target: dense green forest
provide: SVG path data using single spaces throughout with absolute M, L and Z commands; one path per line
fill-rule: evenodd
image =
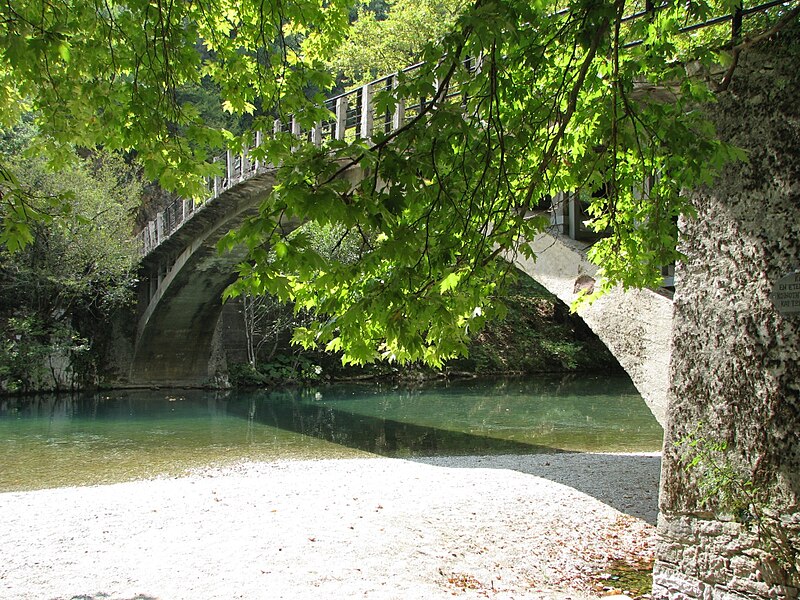
M 49 380 L 58 384 L 58 379 L 46 376 L 54 369 L 69 372 L 69 387 L 94 384 L 99 358 L 92 350 L 93 340 L 104 333 L 109 315 L 134 301 L 137 255 L 131 240 L 134 213 L 141 201 L 142 186 L 138 172 L 119 155 L 101 151 L 75 150 L 64 160 L 69 165 L 55 171 L 31 152 L 37 133 L 30 120 L 24 119 L 19 125 L 4 132 L 0 141 L 0 154 L 4 157 L 5 176 L 19 182 L 28 190 L 28 202 L 22 207 L 33 222 L 24 239 L 24 248 L 0 248 L 0 318 L 3 334 L 0 349 L 0 380 L 5 391 L 29 391 Z

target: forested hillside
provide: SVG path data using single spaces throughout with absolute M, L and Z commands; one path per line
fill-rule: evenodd
M 20 207 L 31 225 L 23 233 L 24 246 L 0 246 L 0 322 L 3 334 L 0 340 L 0 391 L 25 392 L 42 388 L 68 389 L 94 385 L 101 357 L 93 349 L 97 339 L 107 335 L 108 318 L 113 312 L 134 302 L 137 255 L 131 237 L 135 212 L 141 201 L 141 184 L 138 170 L 118 155 L 102 151 L 75 150 L 62 156 L 63 165 L 51 165 L 31 152 L 35 144 L 42 143 L 29 119 L 25 119 L 18 125 L 3 132 L 0 138 L 0 155 L 5 168 L 4 177 L 12 179 L 27 191 L 27 201 Z

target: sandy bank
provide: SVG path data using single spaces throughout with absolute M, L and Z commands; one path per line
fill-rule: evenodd
M 652 555 L 654 528 L 642 518 L 655 521 L 659 462 L 658 455 L 563 454 L 555 455 L 442 458 L 411 461 L 379 458 L 245 464 L 193 473 L 188 476 L 101 486 L 0 494 L 0 597 L 5 599 L 158 600 L 307 599 L 400 599 L 479 598 L 516 599 L 596 596 L 592 583 L 611 561 Z

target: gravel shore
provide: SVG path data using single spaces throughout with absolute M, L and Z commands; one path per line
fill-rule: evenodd
M 406 460 L 381 458 L 253 463 L 192 472 L 185 477 L 139 481 L 110 485 L 0 494 L 0 597 L 10 600 L 218 600 L 329 599 L 432 600 L 448 598 L 546 599 L 579 599 L 601 596 L 602 577 L 612 562 L 646 560 L 652 558 L 660 460 L 658 454 L 555 454 L 549 455 L 438 458 Z

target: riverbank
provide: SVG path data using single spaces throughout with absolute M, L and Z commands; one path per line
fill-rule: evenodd
M 43 599 L 120 600 L 344 599 L 357 598 L 387 599 L 490 598 L 502 599 L 581 598 L 600 596 L 607 567 L 614 561 L 636 562 L 652 557 L 654 527 L 641 519 L 655 516 L 659 462 L 658 455 L 564 454 L 552 455 L 440 458 L 416 461 L 380 458 L 253 463 L 196 471 L 186 476 L 99 486 L 0 494 L 0 553 L 0 596 L 9 600 Z

